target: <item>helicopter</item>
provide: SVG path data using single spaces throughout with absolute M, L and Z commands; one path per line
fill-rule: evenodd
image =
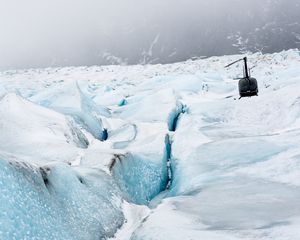
M 240 99 L 244 97 L 247 97 L 258 96 L 258 87 L 257 80 L 251 76 L 249 68 L 248 70 L 247 57 L 245 57 L 243 58 L 238 60 L 229 64 L 230 65 L 225 66 L 225 68 L 227 68 L 241 61 L 244 61 L 244 65 L 243 78 L 238 78 L 235 80 L 239 80 L 238 86 L 239 88 Z

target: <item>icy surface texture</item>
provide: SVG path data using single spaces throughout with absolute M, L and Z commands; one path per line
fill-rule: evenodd
M 73 83 L 69 84 L 66 84 L 52 88 L 44 92 L 39 93 L 30 99 L 34 101 L 45 107 L 51 108 L 63 114 L 72 116 L 77 123 L 91 133 L 94 137 L 98 139 L 103 140 L 103 127 L 102 123 L 101 116 L 110 116 L 110 113 L 108 109 L 97 105 L 92 100 L 83 93 L 78 83 Z
M 238 99 L 237 82 L 231 79 L 242 76 L 242 64 L 228 69 L 223 66 L 243 56 L 225 56 L 165 65 L 85 67 L 9 71 L 0 73 L 0 187 L 0 239 L 96 239 L 107 238 L 127 240 L 203 239 L 210 240 L 255 240 L 294 240 L 300 238 L 300 156 L 299 144 L 300 140 L 300 55 L 298 49 L 265 55 L 257 54 L 249 55 L 249 65 L 257 67 L 252 70 L 252 76 L 257 78 L 259 86 L 259 97 Z
M 299 183 L 299 134 L 299 94 L 294 88 L 299 85 L 299 77 L 294 70 L 287 71 L 284 63 L 289 57 L 291 65 L 299 63 L 299 56 L 290 51 L 291 55 L 283 53 L 270 57 L 264 56 L 260 59 L 261 68 L 255 72 L 260 80 L 260 92 L 259 97 L 234 100 L 231 96 L 230 88 L 217 88 L 216 83 L 223 80 L 211 76 L 201 96 L 196 97 L 191 94 L 182 94 L 182 101 L 187 105 L 188 111 L 180 117 L 176 131 L 173 138 L 172 151 L 173 173 L 172 187 L 169 195 L 174 197 L 164 200 L 161 204 L 133 234 L 131 240 L 161 239 L 293 239 L 299 236 L 298 228 L 300 216 L 300 205 L 297 200 L 300 192 Z M 274 76 L 269 79 L 270 68 L 263 69 L 263 63 L 268 58 Z M 285 78 L 277 77 L 275 72 L 285 72 Z M 282 82 L 291 77 L 295 80 L 288 80 L 289 84 Z M 273 66 L 272 61 L 277 62 Z
M 17 162 L 8 162 L 2 159 L 0 161 L 0 211 L 1 226 L 0 233 L 0 239 L 100 239 L 105 236 L 112 236 L 117 228 L 123 223 L 123 217 L 121 209 L 121 200 L 120 193 L 118 189 L 110 176 L 98 170 L 80 169 L 79 171 L 64 164 L 58 164 L 40 168 L 23 163 Z
M 86 148 L 89 142 L 77 127 L 63 115 L 35 104 L 13 93 L 11 93 L 4 96 L 0 101 L 0 129 L 1 133 L 0 144 L 0 150 L 15 155 L 19 155 L 23 157 L 30 157 L 34 162 L 42 161 L 46 162 L 51 161 L 61 161 L 70 162 L 75 159 L 79 148 Z
M 121 155 L 115 156 L 114 161 L 113 169 L 112 173 L 121 189 L 125 192 L 127 199 L 137 204 L 147 204 L 158 194 L 166 189 L 167 181 L 167 177 L 166 159 L 161 159 L 161 164 L 157 164 L 153 163 L 152 159 L 157 157 L 157 155 L 148 156 L 127 154 L 125 155 Z

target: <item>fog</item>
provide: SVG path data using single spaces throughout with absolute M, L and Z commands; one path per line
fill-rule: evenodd
M 300 41 L 298 15 L 299 7 L 298 0 L 253 0 L 248 2 L 241 0 L 96 0 L 0 0 L 0 70 L 23 68 L 35 68 L 53 66 L 69 66 L 110 64 L 163 63 L 186 60 L 191 57 L 209 56 L 236 53 L 246 51 L 276 51 L 281 49 L 298 47 Z M 259 36 L 254 35 L 251 31 L 259 32 Z M 273 30 L 267 30 L 270 23 Z M 286 31 L 281 35 L 277 31 Z M 275 41 L 273 35 L 280 39 Z M 286 33 L 293 34 L 288 37 Z M 288 27 L 293 24 L 292 29 Z

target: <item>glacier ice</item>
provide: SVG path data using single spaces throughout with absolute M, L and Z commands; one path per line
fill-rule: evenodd
M 3 239 L 100 239 L 106 236 L 112 236 L 116 230 L 123 222 L 123 215 L 121 209 L 121 198 L 119 190 L 111 177 L 101 171 L 92 169 L 73 169 L 69 166 L 65 164 L 53 164 L 46 166 L 40 167 L 20 162 L 11 162 L 1 159 L 0 164 L 0 203 L 0 217 L 1 221 L 0 238 Z
M 0 100 L 0 129 L 1 133 L 0 144 L 0 150 L 11 154 L 30 157 L 34 161 L 59 161 L 70 162 L 77 156 L 78 148 L 86 148 L 89 142 L 79 129 L 63 115 L 33 103 L 13 93 L 9 93 Z
M 78 82 L 74 83 L 73 83 L 51 89 L 45 92 L 37 94 L 30 98 L 31 100 L 40 104 L 43 106 L 53 109 L 64 114 L 72 116 L 79 125 L 84 128 L 93 135 L 96 139 L 104 140 L 103 131 L 103 126 L 101 116 L 109 117 L 110 113 L 108 109 L 101 106 L 97 106 L 92 99 L 88 98 L 83 92 L 79 86 Z
M 166 161 L 165 156 L 161 159 L 161 164 L 154 164 L 152 158 L 156 158 L 159 156 L 153 155 L 141 155 L 127 154 L 125 155 L 117 155 L 115 156 L 112 168 L 112 173 L 117 183 L 123 191 L 127 200 L 137 204 L 147 204 L 156 196 L 161 192 L 165 190 L 167 185 L 167 165 Z
M 300 59 L 299 50 L 291 50 L 280 53 L 249 55 L 249 61 L 254 65 L 253 74 L 259 81 L 260 93 L 258 97 L 238 100 L 237 83 L 231 79 L 239 76 L 241 66 L 227 70 L 222 67 L 241 56 L 225 56 L 165 65 L 51 68 L 11 71 L 0 73 L 0 239 L 118 239 L 127 240 L 168 239 L 249 240 L 298 239 L 300 222 L 300 180 L 299 120 L 300 112 L 299 77 Z

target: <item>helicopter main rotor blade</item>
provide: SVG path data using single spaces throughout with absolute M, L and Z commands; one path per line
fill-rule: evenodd
M 240 59 L 236 61 L 229 64 L 230 65 L 225 66 L 225 68 L 227 68 L 231 66 L 240 61 L 243 61 L 245 59 Z

